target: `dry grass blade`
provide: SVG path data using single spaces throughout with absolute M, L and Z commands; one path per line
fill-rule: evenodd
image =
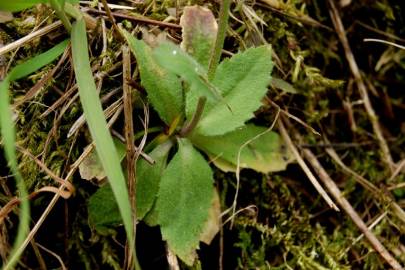
M 352 220 L 368 240 L 372 246 L 391 267 L 396 270 L 402 270 L 404 269 L 382 244 L 374 234 L 369 230 L 367 226 L 364 222 L 359 215 L 340 191 L 338 187 L 325 170 L 316 157 L 309 149 L 303 149 L 303 153 L 305 158 L 311 165 L 318 175 L 320 179 L 341 207 Z M 298 133 L 294 131 L 294 135 L 300 143 L 302 143 L 302 139 Z M 289 128 L 290 131 L 294 129 Z
M 384 161 L 391 172 L 394 170 L 394 163 L 387 143 L 383 135 L 378 118 L 374 110 L 369 97 L 366 86 L 360 73 L 360 71 L 350 47 L 348 40 L 345 33 L 345 29 L 333 0 L 328 0 L 330 8 L 330 15 L 335 28 L 341 43 L 344 49 L 346 58 L 349 64 L 349 66 L 356 83 L 362 99 L 364 101 L 364 105 L 370 121 L 372 125 L 374 133 L 379 143 Z
M 291 139 L 286 130 L 281 120 L 279 123 L 279 128 L 281 135 L 288 146 L 297 160 L 298 163 L 313 185 L 318 192 L 328 204 L 328 205 L 336 211 L 340 211 L 339 209 L 327 193 L 319 183 L 318 181 L 309 168 L 301 156 Z
M 16 41 L 6 45 L 6 46 L 0 48 L 0 55 L 4 54 L 20 47 L 26 43 L 31 41 L 34 39 L 47 34 L 57 29 L 61 26 L 62 26 L 62 22 L 61 21 L 57 21 L 47 26 L 29 34 L 20 39 L 16 40 Z

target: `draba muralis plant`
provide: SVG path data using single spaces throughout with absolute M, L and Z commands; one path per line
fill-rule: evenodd
M 198 6 L 186 7 L 180 21 L 183 38 L 180 47 L 174 44 L 165 42 L 154 48 L 139 40 L 123 29 L 121 31 L 137 61 L 142 85 L 146 91 L 150 104 L 169 128 L 167 132 L 160 134 L 145 147 L 152 150 L 148 153 L 156 162 L 153 166 L 141 159 L 136 165 L 137 179 L 136 196 L 137 218 L 144 221 L 151 226 L 159 225 L 163 238 L 168 243 L 169 249 L 188 265 L 193 265 L 200 241 L 209 242 L 216 233 L 207 238 L 208 224 L 218 223 L 219 217 L 219 205 L 213 183 L 213 172 L 206 157 L 221 170 L 234 171 L 236 167 L 253 169 L 265 173 L 284 169 L 288 160 L 282 150 L 281 140 L 277 133 L 246 122 L 253 117 L 267 91 L 273 66 L 270 46 L 262 46 L 248 49 L 222 61 L 218 66 L 214 65 L 214 72 L 210 76 L 211 57 L 215 52 L 218 27 L 212 13 L 207 9 Z M 120 224 L 120 216 L 112 214 L 116 207 L 111 195 L 110 187 L 107 185 L 100 188 L 91 198 L 89 204 L 89 216 L 92 226 L 101 233 L 108 233 L 109 228 Z

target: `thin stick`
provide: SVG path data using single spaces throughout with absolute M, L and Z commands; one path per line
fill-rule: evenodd
M 328 0 L 330 7 L 330 15 L 333 23 L 336 30 L 341 43 L 344 49 L 346 58 L 349 64 L 349 66 L 356 83 L 362 99 L 363 99 L 365 108 L 377 139 L 382 153 L 383 159 L 387 166 L 390 170 L 392 172 L 394 168 L 394 163 L 387 143 L 382 133 L 378 118 L 373 108 L 364 82 L 360 73 L 360 71 L 356 62 L 345 33 L 345 29 L 333 0 Z
M 174 28 L 177 29 L 181 29 L 181 26 L 177 24 L 160 21 L 150 19 L 142 17 L 137 17 L 113 12 L 110 14 L 117 18 L 127 19 L 141 23 L 149 24 L 164 27 Z M 86 11 L 93 13 L 104 15 L 108 14 L 104 11 L 100 11 L 95 9 L 86 9 Z
M 136 264 L 136 269 L 140 269 L 136 254 L 136 248 L 129 248 L 131 247 L 135 247 L 136 231 L 137 218 L 136 211 L 136 204 L 135 187 L 136 183 L 135 168 L 135 158 L 136 148 L 134 142 L 134 134 L 133 119 L 132 115 L 133 111 L 132 106 L 132 95 L 131 88 L 128 82 L 131 76 L 131 67 L 130 52 L 128 46 L 122 45 L 123 69 L 123 95 L 124 117 L 125 124 L 124 129 L 126 144 L 126 153 L 127 175 L 129 194 L 132 211 L 133 233 L 133 242 L 127 243 L 128 247 L 126 249 L 127 264 L 126 269 L 131 270 Z M 105 0 L 102 1 L 107 6 Z
M 25 36 L 24 37 L 4 46 L 5 47 L 0 47 L 0 55 L 2 55 L 20 47 L 26 43 L 29 42 L 34 39 L 49 33 L 55 30 L 61 26 L 62 26 L 62 22 L 61 21 L 57 21 L 45 27 L 31 33 Z
M 343 171 L 353 176 L 356 181 L 369 191 L 373 193 L 373 194 L 377 199 L 379 196 L 383 196 L 383 200 L 387 202 L 392 210 L 401 221 L 405 224 L 405 211 L 388 195 L 384 193 L 377 187 L 369 181 L 345 165 L 333 148 L 329 147 L 325 149 L 325 150 L 335 163 L 336 162 L 343 170 Z
M 303 153 L 305 158 L 311 165 L 318 175 L 320 179 L 341 207 L 352 220 L 364 235 L 370 243 L 371 245 L 380 255 L 393 269 L 398 270 L 403 270 L 402 266 L 398 262 L 381 243 L 375 235 L 369 230 L 367 226 L 364 222 L 359 215 L 340 191 L 338 187 L 325 170 L 320 163 L 314 154 L 308 149 L 303 149 Z M 300 135 L 296 132 L 294 132 L 295 136 L 300 143 L 302 143 L 302 139 Z
M 283 121 L 279 121 L 279 131 L 285 142 L 292 152 L 301 168 L 307 176 L 310 181 L 315 188 L 318 192 L 331 208 L 332 208 L 336 211 L 340 211 L 339 209 L 329 196 L 322 186 L 320 185 L 318 181 L 309 168 L 303 159 L 292 141 L 291 137 L 288 134 L 282 122 Z

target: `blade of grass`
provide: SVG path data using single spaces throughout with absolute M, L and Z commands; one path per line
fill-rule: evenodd
M 109 180 L 121 214 L 129 243 L 134 237 L 132 230 L 131 209 L 126 182 L 122 170 L 115 146 L 114 146 L 112 138 L 107 127 L 107 125 L 99 99 L 91 70 L 88 52 L 88 46 L 84 19 L 82 18 L 74 22 L 71 35 L 72 41 L 72 52 L 74 69 L 84 113 L 91 134 L 96 146 L 96 150 L 102 165 Z
M 30 215 L 28 195 L 24 182 L 17 168 L 17 159 L 14 146 L 15 144 L 15 132 L 9 102 L 9 96 L 8 92 L 9 80 L 7 77 L 0 85 L 0 125 L 2 138 L 3 140 L 5 155 L 8 161 L 8 164 L 16 180 L 21 200 L 20 215 L 20 220 L 17 232 L 17 236 L 14 243 L 13 249 L 11 252 L 9 261 L 4 265 L 2 269 L 13 269 L 17 262 L 22 252 L 17 250 L 23 241 L 27 234 L 29 229 L 29 221 Z
M 0 83 L 0 130 L 6 158 L 9 166 L 16 180 L 20 199 L 21 197 L 20 217 L 20 221 L 17 232 L 17 236 L 15 240 L 13 249 L 10 254 L 9 259 L 4 265 L 2 269 L 13 269 L 18 261 L 19 258 L 24 249 L 19 247 L 22 243 L 27 235 L 29 228 L 29 221 L 30 215 L 28 195 L 23 179 L 18 169 L 18 165 L 15 150 L 15 130 L 9 102 L 9 88 L 10 82 L 24 77 L 32 73 L 56 59 L 60 55 L 62 54 L 68 44 L 68 40 L 65 40 L 46 52 L 39 55 L 13 68 L 6 78 Z

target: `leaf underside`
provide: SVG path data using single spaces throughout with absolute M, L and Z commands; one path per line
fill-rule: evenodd
M 181 48 L 192 56 L 205 68 L 207 69 L 212 50 L 214 48 L 218 27 L 215 17 L 209 9 L 199 6 L 188 6 L 184 8 L 183 14 L 180 19 L 180 24 L 182 28 L 182 39 Z
M 214 164 L 223 171 L 235 171 L 237 163 L 238 152 L 243 144 L 261 134 L 261 136 L 251 142 L 242 149 L 240 159 L 240 167 L 253 169 L 260 172 L 265 173 L 284 170 L 288 164 L 292 159 L 292 155 L 287 150 L 278 134 L 272 131 L 266 132 L 266 128 L 252 125 L 248 125 L 220 136 L 208 136 L 194 135 L 191 139 L 193 144 L 210 155 Z

